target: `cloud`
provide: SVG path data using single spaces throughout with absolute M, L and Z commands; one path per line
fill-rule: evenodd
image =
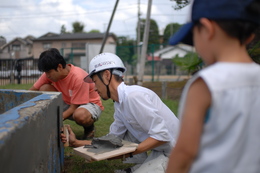
M 82 22 L 85 26 L 84 30 L 89 31 L 93 29 L 97 29 L 104 33 L 108 24 L 116 1 L 114 0 L 90 0 L 86 1 L 78 0 L 26 0 L 28 1 L 20 0 L 13 1 L 7 0 L 1 0 L 0 8 L 1 12 L 0 21 L 0 34 L 10 41 L 16 37 L 24 37 L 28 35 L 32 35 L 38 37 L 49 32 L 60 33 L 61 26 L 64 25 L 68 31 L 72 31 L 72 23 L 76 21 Z M 134 39 L 136 34 L 137 15 L 138 9 L 137 0 L 130 0 L 128 1 L 119 1 L 112 25 L 111 26 L 110 31 L 120 36 L 128 36 Z M 152 14 L 151 18 L 157 22 L 160 30 L 164 29 L 166 25 L 172 22 L 184 23 L 187 12 L 185 9 L 177 12 L 172 9 L 173 2 L 169 0 L 153 0 Z M 147 4 L 147 0 L 141 0 L 140 3 L 141 18 L 146 18 Z

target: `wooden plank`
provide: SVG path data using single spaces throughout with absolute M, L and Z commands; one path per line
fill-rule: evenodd
M 122 140 L 123 146 L 119 148 L 117 148 L 111 151 L 102 153 L 96 153 L 88 151 L 91 148 L 84 148 L 84 146 L 75 148 L 74 149 L 75 154 L 76 154 L 86 159 L 87 162 L 90 162 L 104 160 L 118 156 L 125 154 L 130 153 L 135 151 L 138 145 L 138 144 L 123 140 L 123 142 Z

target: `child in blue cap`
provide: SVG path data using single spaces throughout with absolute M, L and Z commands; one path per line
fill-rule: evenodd
M 254 37 L 254 31 L 260 26 L 260 0 L 194 0 L 192 6 L 191 21 L 183 26 L 170 40 L 170 44 L 174 45 L 180 42 L 195 46 L 197 52 L 208 66 L 195 74 L 186 85 L 182 96 L 178 113 L 181 121 L 181 125 L 176 145 L 172 151 L 168 164 L 166 173 L 179 173 L 183 172 L 198 173 L 260 173 L 260 108 L 260 66 L 252 61 L 247 51 L 246 46 Z

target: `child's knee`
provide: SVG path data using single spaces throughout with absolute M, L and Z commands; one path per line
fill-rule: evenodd
M 40 91 L 57 91 L 57 90 L 53 85 L 49 84 L 45 84 L 41 86 L 39 90 Z
M 77 109 L 76 109 L 73 115 L 73 119 L 77 122 L 81 124 L 90 124 L 90 125 L 94 123 L 94 119 L 93 121 L 91 113 L 86 109 L 84 108 L 79 108 Z

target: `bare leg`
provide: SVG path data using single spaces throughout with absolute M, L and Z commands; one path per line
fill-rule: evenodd
M 84 134 L 83 138 L 85 139 L 89 139 L 93 138 L 94 134 L 94 121 L 95 123 L 94 119 L 93 119 L 91 114 L 87 109 L 83 108 L 80 108 L 76 109 L 73 115 L 73 119 L 74 119 L 76 123 L 84 127 Z
M 93 124 L 94 122 L 94 121 L 91 114 L 87 109 L 83 108 L 80 108 L 76 109 L 73 115 L 73 119 L 75 120 L 77 124 L 88 127 L 89 126 Z
M 45 84 L 41 86 L 39 90 L 40 91 L 57 91 L 57 90 L 53 85 L 49 84 Z

